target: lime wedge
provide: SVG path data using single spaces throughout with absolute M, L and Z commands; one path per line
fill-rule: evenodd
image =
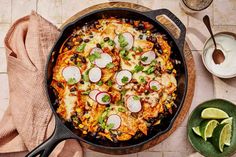
M 200 130 L 202 138 L 206 141 L 208 137 L 209 138 L 212 137 L 212 134 L 215 128 L 219 123 L 217 120 L 204 120 L 206 121 L 202 121 L 200 124 Z
M 215 128 L 215 129 L 213 133 L 212 140 L 213 145 L 214 145 L 222 152 L 223 152 L 224 144 L 225 144 L 227 140 L 231 138 L 231 125 L 229 124 L 221 124 L 219 125 Z
M 230 124 L 231 129 L 232 127 L 232 125 L 233 117 L 228 117 L 230 118 L 224 119 L 225 120 L 221 121 L 221 124 Z M 231 136 L 227 136 L 229 137 L 225 140 L 225 145 L 228 146 L 230 146 L 231 140 Z
M 216 108 L 208 108 L 204 109 L 201 113 L 201 118 L 208 119 L 222 119 L 227 118 L 229 117 L 227 113 L 220 109 Z
M 197 135 L 200 136 L 201 136 L 200 129 L 200 127 L 198 126 L 194 127 L 192 127 L 193 132 Z
M 229 118 L 222 120 L 220 124 L 222 124 L 226 123 L 232 125 L 233 117 L 229 117 Z

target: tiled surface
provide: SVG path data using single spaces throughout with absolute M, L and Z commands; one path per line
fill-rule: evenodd
M 165 8 L 169 9 L 180 18 L 187 28 L 187 40 L 191 48 L 194 58 L 196 66 L 196 72 L 195 95 L 190 110 L 191 111 L 200 103 L 214 97 L 213 90 L 212 76 L 209 73 L 203 66 L 201 58 L 201 52 L 204 42 L 210 36 L 202 22 L 202 18 L 206 13 L 210 16 L 213 26 L 213 32 L 226 31 L 232 31 L 236 33 L 236 0 L 215 0 L 209 8 L 197 14 L 187 15 L 180 9 L 178 0 L 170 0 L 166 1 L 160 0 L 121 0 L 136 3 L 146 6 L 153 9 Z M 45 0 L 0 0 L 1 7 L 0 12 L 0 120 L 7 107 L 9 99 L 8 88 L 8 82 L 6 70 L 7 67 L 6 62 L 6 58 L 3 41 L 4 37 L 12 22 L 13 22 L 18 18 L 29 14 L 31 10 L 35 10 L 47 19 L 58 26 L 65 21 L 65 20 L 79 11 L 93 5 L 104 2 L 113 1 L 116 0 L 86 0 L 88 1 L 80 0 L 53 0 L 49 1 Z M 187 156 L 192 157 L 201 157 L 191 146 L 187 140 L 186 133 L 187 117 L 179 128 L 167 139 L 158 145 L 147 150 L 146 151 L 134 154 L 121 156 L 124 157 L 183 157 Z M 113 155 L 106 155 L 85 149 L 85 157 L 110 157 Z M 12 154 L 0 154 L 0 157 L 17 157 L 24 156 L 25 153 L 16 153 Z M 206 90 L 209 92 L 201 92 Z

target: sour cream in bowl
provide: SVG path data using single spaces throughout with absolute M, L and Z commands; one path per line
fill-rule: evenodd
M 214 75 L 221 78 L 231 78 L 236 76 L 236 35 L 232 33 L 226 32 L 222 32 L 214 35 L 216 42 L 218 50 L 219 49 L 224 53 L 225 59 L 222 63 L 218 64 L 215 64 L 213 60 L 212 56 L 214 49 L 214 44 L 212 39 L 210 38 L 207 40 L 204 46 L 203 50 L 202 59 L 205 66 L 208 70 L 210 72 Z

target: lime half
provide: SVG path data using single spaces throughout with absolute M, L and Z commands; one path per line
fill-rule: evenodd
M 216 108 L 208 108 L 204 109 L 201 113 L 201 118 L 208 119 L 224 119 L 229 117 L 227 113 L 220 109 Z
M 215 129 L 213 133 L 212 140 L 213 145 L 214 145 L 222 152 L 223 152 L 224 144 L 225 144 L 227 140 L 231 138 L 231 125 L 229 124 L 221 124 L 219 125 L 215 128 Z
M 197 135 L 200 136 L 201 136 L 200 129 L 200 127 L 198 126 L 194 127 L 192 127 L 193 132 Z
M 209 138 L 212 137 L 212 134 L 214 130 L 219 123 L 217 120 L 204 120 L 206 121 L 202 121 L 200 124 L 200 130 L 202 138 L 206 141 L 208 137 Z

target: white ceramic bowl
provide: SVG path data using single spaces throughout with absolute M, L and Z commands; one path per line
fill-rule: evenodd
M 210 67 L 209 68 L 206 62 L 206 45 L 212 40 L 211 37 L 204 43 L 204 44 L 202 56 L 202 60 L 204 64 L 204 65 L 207 69 L 209 72 L 218 77 L 223 78 L 231 78 L 236 77 L 236 71 L 235 74 L 228 75 L 224 75 L 217 73 L 216 73 L 213 71 L 212 71 Z M 218 33 L 217 33 L 213 36 L 219 36 L 217 35 L 224 34 L 229 35 L 234 37 L 236 41 L 236 34 L 235 34 L 231 32 L 220 32 Z M 236 61 L 236 58 L 235 59 Z

